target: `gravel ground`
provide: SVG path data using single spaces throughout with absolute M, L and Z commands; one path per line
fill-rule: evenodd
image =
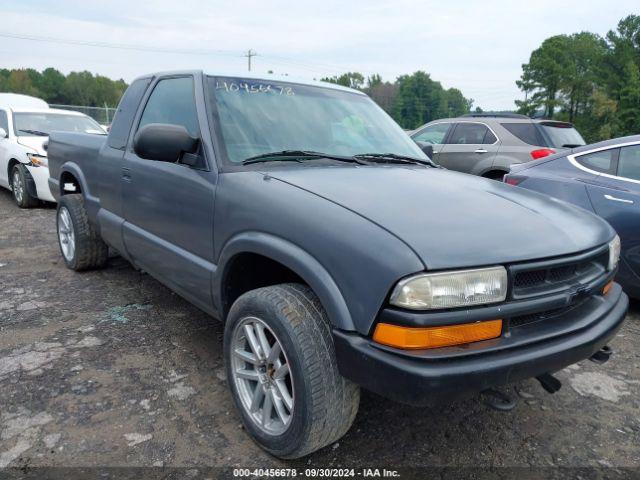
M 0 190 L 0 467 L 76 466 L 253 467 L 407 466 L 452 467 L 640 467 L 640 308 L 634 303 L 624 327 L 611 344 L 616 353 L 604 367 L 586 361 L 558 373 L 565 386 L 555 395 L 548 395 L 534 380 L 515 385 L 519 404 L 511 413 L 496 412 L 474 399 L 430 409 L 410 408 L 364 392 L 359 413 L 351 431 L 337 443 L 294 463 L 277 460 L 260 450 L 243 431 L 229 395 L 223 371 L 221 325 L 118 257 L 112 258 L 107 269 L 79 274 L 66 269 L 60 257 L 55 234 L 55 208 L 48 207 L 30 210 L 18 210 L 7 191 Z

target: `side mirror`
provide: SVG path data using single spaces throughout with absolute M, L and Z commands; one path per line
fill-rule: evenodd
M 188 132 L 184 126 L 165 124 L 148 124 L 140 129 L 136 134 L 134 138 L 133 147 L 136 154 L 140 157 L 145 159 L 169 162 L 177 162 L 181 157 L 183 153 L 188 153 L 193 154 L 197 152 L 199 144 L 199 139 L 190 136 Z
M 7 132 L 4 128 L 0 127 L 0 139 L 4 139 L 8 137 L 8 133 Z
M 429 159 L 433 160 L 433 145 L 431 144 L 426 143 L 418 142 L 418 144 L 421 149 L 429 158 Z

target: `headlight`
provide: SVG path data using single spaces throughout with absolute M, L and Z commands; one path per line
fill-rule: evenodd
M 611 271 L 617 267 L 621 251 L 621 243 L 620 239 L 618 235 L 616 235 L 613 240 L 609 244 L 609 253 L 608 270 Z
M 48 166 L 48 161 L 47 156 L 31 153 L 27 153 L 28 159 L 29 157 L 30 163 L 34 166 Z
M 507 273 L 505 268 L 501 266 L 488 268 L 447 272 L 421 274 L 410 277 L 399 282 L 393 291 L 390 300 L 391 304 L 403 308 L 415 310 L 443 309 L 499 302 L 506 300 L 507 284 Z

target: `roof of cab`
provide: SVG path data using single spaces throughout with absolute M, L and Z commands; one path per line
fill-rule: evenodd
M 9 110 L 26 109 L 48 109 L 49 107 L 45 101 L 36 97 L 12 93 L 0 93 L 0 108 L 11 109 Z
M 181 71 L 169 71 L 157 72 L 137 77 L 144 78 L 164 76 L 170 76 L 190 74 L 190 75 L 197 74 L 219 77 L 232 77 L 244 79 L 259 80 L 283 83 L 288 83 L 314 86 L 350 92 L 366 96 L 366 94 L 358 90 L 332 83 L 291 76 L 278 76 L 274 74 L 249 72 L 227 72 L 204 72 L 201 70 L 185 70 Z

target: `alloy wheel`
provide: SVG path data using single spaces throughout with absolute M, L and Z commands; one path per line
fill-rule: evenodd
M 285 432 L 292 420 L 295 401 L 290 364 L 281 342 L 264 321 L 255 317 L 246 317 L 239 321 L 233 332 L 231 351 L 231 373 L 243 408 L 256 426 L 270 435 L 279 435 Z
M 75 253 L 75 237 L 72 220 L 69 211 L 65 206 L 59 208 L 57 226 L 60 245 L 63 255 L 67 261 L 71 262 L 73 260 Z
M 18 203 L 22 203 L 24 195 L 24 185 L 22 181 L 22 178 L 17 168 L 14 170 L 12 182 L 13 192 L 15 198 Z

